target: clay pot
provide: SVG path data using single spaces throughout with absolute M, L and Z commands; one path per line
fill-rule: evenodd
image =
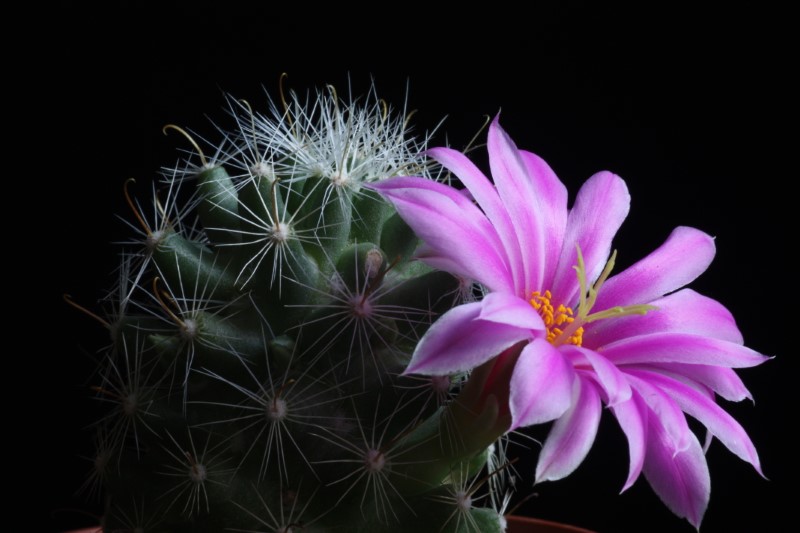
M 520 516 L 507 516 L 507 533 L 594 533 L 589 530 L 564 524 L 539 519 Z

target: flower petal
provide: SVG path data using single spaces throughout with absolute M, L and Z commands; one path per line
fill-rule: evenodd
M 634 371 L 636 374 L 670 395 L 680 407 L 685 412 L 699 421 L 733 453 L 750 464 L 763 476 L 757 452 L 752 442 L 742 426 L 710 398 L 691 387 L 669 377 L 653 372 Z
M 610 406 L 627 401 L 631 396 L 631 389 L 625 376 L 616 366 L 601 355 L 589 349 L 571 345 L 565 345 L 560 348 L 561 353 L 568 357 L 576 368 L 587 365 L 591 367 L 591 375 L 603 389 L 608 399 L 606 403 Z
M 513 281 L 506 265 L 503 248 L 493 227 L 477 207 L 451 187 L 425 179 L 410 177 L 399 177 L 369 185 L 392 202 L 403 219 L 430 248 L 436 251 L 438 256 L 450 259 L 450 263 L 459 268 L 451 273 L 477 280 L 493 290 L 514 292 Z
M 455 174 L 467 189 L 494 226 L 503 245 L 510 270 L 515 281 L 516 294 L 524 294 L 524 267 L 513 223 L 494 186 L 482 172 L 462 153 L 449 148 L 434 148 L 427 151 L 427 155 Z
M 561 254 L 551 290 L 561 303 L 570 306 L 578 300 L 579 284 L 573 267 L 577 264 L 577 256 L 576 245 L 579 245 L 585 262 L 587 277 L 591 282 L 599 276 L 610 253 L 612 240 L 628 213 L 630 205 L 630 196 L 624 181 L 620 177 L 608 172 L 601 172 L 594 175 L 584 183 L 569 214 Z
M 520 154 L 526 167 L 536 195 L 539 199 L 546 216 L 540 217 L 539 221 L 542 226 L 545 240 L 544 247 L 544 254 L 541 259 L 544 269 L 543 280 L 543 287 L 551 287 L 562 248 L 568 215 L 567 203 L 568 199 L 568 193 L 566 187 L 559 179 L 547 163 L 537 155 L 520 149 Z
M 733 368 L 750 367 L 758 365 L 770 359 L 749 348 L 734 343 L 692 334 L 676 333 L 657 333 L 623 339 L 609 344 L 600 349 L 600 353 L 617 365 L 647 363 L 682 363 L 710 365 Z
M 654 333 L 664 333 L 669 332 L 697 334 L 743 345 L 743 338 L 730 312 L 718 302 L 689 289 L 684 289 L 651 302 L 657 309 L 648 312 L 644 315 L 635 315 L 598 321 L 585 325 L 584 344 L 596 348 L 621 339 Z
M 479 319 L 487 321 L 500 323 L 533 330 L 541 331 L 545 331 L 545 325 L 541 317 L 527 301 L 509 294 L 495 292 L 487 294 L 481 302 L 482 307 Z
M 523 349 L 514 369 L 511 381 L 509 402 L 512 421 L 510 431 L 519 427 L 542 423 L 558 418 L 569 408 L 572 401 L 572 385 L 575 375 L 571 364 L 546 340 L 537 338 Z
M 626 372 L 630 385 L 646 405 L 649 411 L 648 418 L 657 418 L 660 426 L 665 432 L 662 440 L 666 439 L 663 445 L 668 446 L 673 455 L 685 450 L 690 445 L 690 441 L 694 436 L 689 427 L 683 412 L 671 397 L 645 379 L 633 374 Z
M 695 228 L 677 226 L 662 245 L 646 257 L 619 274 L 610 278 L 603 286 L 598 296 L 595 309 L 601 310 L 616 306 L 647 303 L 663 295 L 681 288 L 695 279 L 707 269 L 716 253 L 713 238 Z
M 687 448 L 675 456 L 669 445 L 669 440 L 657 417 L 650 416 L 648 422 L 647 450 L 644 466 L 644 473 L 650 484 L 656 493 L 670 510 L 680 517 L 685 518 L 698 529 L 710 499 L 710 476 L 703 451 L 696 437 L 691 433 Z
M 415 258 L 436 269 L 451 273 L 458 272 L 464 268 L 451 257 L 439 255 L 438 251 L 424 243 L 423 243 L 418 246 L 414 253 Z M 453 274 L 457 276 L 460 274 Z
M 669 373 L 686 377 L 707 387 L 723 398 L 730 401 L 740 401 L 746 399 L 754 400 L 751 394 L 735 371 L 729 368 L 707 365 L 675 363 L 664 363 L 660 364 L 651 364 L 646 366 L 657 371 L 664 371 Z
M 489 127 L 487 143 L 491 171 L 498 192 L 513 224 L 524 266 L 524 278 L 526 283 L 523 290 L 523 296 L 542 288 L 544 271 L 545 246 L 544 225 L 541 221 L 549 216 L 545 206 L 540 200 L 519 150 L 499 124 L 499 116 L 496 116 Z
M 530 330 L 478 319 L 482 306 L 479 301 L 458 306 L 448 311 L 433 323 L 418 344 L 410 362 L 404 374 L 417 373 L 429 375 L 443 375 L 470 370 L 498 354 L 517 342 L 531 338 Z
M 599 395 L 592 382 L 587 379 L 575 379 L 573 383 L 572 406 L 556 421 L 551 429 L 540 453 L 536 469 L 535 482 L 562 479 L 574 471 L 586 457 L 595 439 L 601 415 L 601 405 Z
M 615 416 L 628 441 L 630 463 L 628 477 L 621 491 L 625 491 L 632 486 L 640 474 L 644 463 L 647 441 L 647 430 L 648 410 L 638 393 L 633 393 L 628 401 L 618 403 L 610 407 Z

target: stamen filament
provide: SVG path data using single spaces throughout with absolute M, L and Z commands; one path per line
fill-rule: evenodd
M 617 250 L 613 251 L 603 270 L 595 283 L 587 288 L 586 267 L 580 246 L 576 244 L 577 258 L 577 265 L 573 267 L 576 271 L 580 287 L 580 300 L 577 315 L 567 326 L 563 331 L 553 328 L 552 332 L 557 334 L 551 343 L 556 347 L 570 341 L 573 337 L 584 324 L 607 318 L 615 318 L 633 315 L 643 315 L 652 310 L 657 310 L 655 306 L 645 304 L 626 306 L 616 306 L 590 315 L 591 308 L 595 305 L 599 291 L 611 273 L 615 265 Z
M 650 311 L 659 309 L 655 306 L 643 304 L 641 305 L 623 306 L 619 306 L 588 315 L 585 319 L 585 323 L 589 323 L 597 320 L 609 318 L 614 318 L 633 315 L 643 315 Z

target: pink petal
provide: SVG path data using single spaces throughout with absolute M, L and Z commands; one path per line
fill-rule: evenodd
M 432 148 L 426 153 L 456 175 L 477 202 L 495 228 L 503 245 L 515 283 L 516 294 L 524 294 L 524 268 L 521 253 L 512 221 L 494 186 L 478 168 L 463 153 L 447 148 Z
M 596 321 L 585 326 L 584 345 L 597 348 L 620 339 L 653 333 L 664 333 L 668 332 L 696 334 L 739 344 L 743 344 L 742 336 L 731 313 L 719 303 L 690 289 L 684 289 L 649 303 L 658 308 L 644 314 Z
M 609 407 L 618 403 L 627 401 L 631 396 L 631 389 L 625 375 L 612 363 L 600 354 L 585 348 L 569 345 L 560 347 L 561 353 L 568 357 L 572 363 L 577 369 L 588 366 L 597 382 L 602 388 L 608 398 L 607 403 Z
M 560 258 L 551 290 L 560 303 L 570 306 L 578 300 L 579 284 L 574 268 L 577 263 L 576 244 L 580 246 L 585 262 L 587 274 L 591 282 L 599 276 L 610 254 L 612 240 L 628 213 L 630 205 L 630 196 L 624 180 L 609 172 L 601 172 L 594 175 L 584 183 L 569 214 Z
M 545 442 L 539 457 L 536 469 L 535 482 L 562 479 L 574 471 L 586 457 L 595 439 L 601 415 L 601 405 L 599 395 L 592 382 L 584 379 L 573 380 L 572 405 L 554 424 Z
M 677 404 L 666 394 L 662 390 L 650 383 L 647 379 L 643 379 L 637 375 L 626 372 L 630 385 L 646 405 L 650 412 L 647 418 L 657 418 L 664 431 L 664 445 L 669 447 L 673 455 L 686 450 L 694 436 L 689 427 L 683 412 Z
M 654 490 L 669 509 L 678 516 L 686 519 L 698 529 L 710 499 L 710 478 L 708 468 L 703 451 L 696 437 L 691 433 L 687 448 L 675 456 L 671 450 L 669 439 L 656 417 L 650 417 L 648 421 L 647 451 L 644 466 L 645 475 Z
M 452 188 L 428 179 L 409 177 L 399 177 L 369 185 L 392 202 L 403 219 L 431 249 L 435 250 L 438 256 L 448 258 L 458 269 L 451 273 L 479 281 L 491 289 L 503 292 L 514 292 L 513 281 L 507 268 L 503 248 L 493 227 L 477 207 Z
M 665 371 L 669 373 L 684 376 L 707 387 L 723 398 L 730 401 L 740 401 L 746 399 L 754 400 L 751 394 L 735 371 L 729 368 L 705 365 L 673 363 L 646 365 L 657 371 Z
M 648 363 L 682 363 L 710 365 L 733 368 L 750 367 L 758 365 L 769 359 L 746 347 L 734 343 L 692 334 L 676 333 L 657 333 L 618 340 L 599 349 L 600 353 L 617 365 Z
M 638 393 L 634 393 L 628 401 L 618 403 L 610 407 L 628 440 L 630 462 L 628 476 L 621 492 L 625 491 L 632 486 L 640 474 L 644 463 L 647 440 L 647 430 L 648 410 Z
M 445 375 L 469 370 L 490 359 L 517 342 L 532 338 L 530 330 L 478 319 L 482 306 L 479 301 L 458 306 L 448 311 L 434 322 L 418 344 L 410 362 L 404 373 L 408 374 L 415 373 L 430 375 Z
M 544 331 L 545 327 L 544 323 L 540 315 L 534 309 L 529 302 L 515 296 L 498 292 L 494 292 L 487 294 L 481 302 L 482 307 L 479 319 L 487 321 L 510 325 L 531 330 Z
M 711 399 L 707 396 L 676 380 L 657 373 L 636 371 L 636 374 L 670 395 L 680 407 L 685 412 L 699 421 L 733 453 L 750 464 L 763 476 L 757 452 L 751 440 L 741 425 Z
M 463 266 L 451 257 L 439 255 L 438 251 L 424 243 L 421 243 L 415 251 L 414 256 L 415 258 L 436 269 L 451 273 L 463 270 Z
M 699 230 L 688 227 L 677 227 L 660 247 L 638 262 L 619 274 L 610 278 L 600 291 L 595 308 L 601 310 L 616 306 L 647 303 L 663 295 L 681 288 L 695 279 L 707 269 L 715 254 L 715 246 L 712 238 Z
M 566 228 L 568 213 L 567 205 L 568 199 L 568 193 L 566 188 L 546 162 L 538 156 L 530 152 L 519 150 L 525 164 L 536 194 L 547 215 L 539 217 L 539 221 L 543 228 L 545 243 L 545 250 L 541 260 L 544 267 L 544 287 L 551 287 L 560 256 Z
M 546 340 L 537 338 L 523 349 L 514 369 L 510 386 L 510 410 L 512 417 L 512 425 L 510 429 L 542 423 L 558 418 L 569 408 L 572 401 L 572 385 L 575 375 L 571 364 Z
M 516 146 L 499 124 L 499 116 L 494 119 L 489 128 L 487 144 L 491 171 L 499 194 L 513 224 L 523 261 L 525 285 L 523 295 L 528 296 L 533 290 L 541 290 L 543 281 L 545 253 L 545 240 L 543 219 L 549 216 L 545 206 L 540 200 L 531 177 L 528 173 L 528 168 Z

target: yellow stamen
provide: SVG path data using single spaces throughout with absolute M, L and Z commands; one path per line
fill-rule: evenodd
M 547 333 L 547 340 L 552 343 L 562 335 L 564 331 L 561 326 L 572 324 L 575 320 L 573 310 L 561 304 L 555 309 L 551 302 L 552 296 L 551 291 L 547 290 L 542 295 L 540 291 L 533 291 L 530 303 L 533 307 L 541 316 L 545 325 Z M 583 328 L 578 327 L 565 342 L 579 346 L 582 344 Z
M 555 309 L 551 302 L 552 294 L 548 289 L 542 295 L 540 291 L 533 292 L 530 303 L 537 312 L 542 316 L 547 332 L 547 340 L 555 346 L 566 344 L 581 346 L 583 341 L 584 325 L 597 320 L 633 315 L 643 315 L 657 307 L 650 305 L 637 305 L 613 307 L 590 315 L 591 308 L 595 305 L 599 291 L 602 286 L 608 278 L 615 264 L 616 251 L 613 252 L 602 272 L 594 284 L 588 285 L 584 260 L 580 247 L 576 245 L 577 251 L 577 263 L 575 267 L 580 287 L 580 297 L 577 316 L 570 307 L 561 304 Z

